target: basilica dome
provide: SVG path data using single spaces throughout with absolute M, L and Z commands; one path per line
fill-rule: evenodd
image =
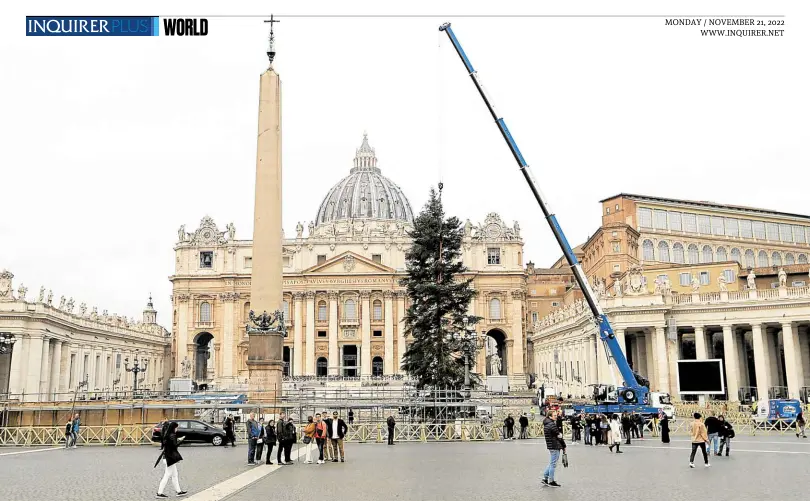
M 413 222 L 413 213 L 409 202 L 399 186 L 381 174 L 374 149 L 370 147 L 365 133 L 361 146 L 357 149 L 354 164 L 348 176 L 342 179 L 332 187 L 320 205 L 315 221 L 316 225 L 342 220 L 367 219 Z

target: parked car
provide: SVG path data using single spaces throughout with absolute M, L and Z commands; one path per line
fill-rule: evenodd
M 178 439 L 183 438 L 185 443 L 210 443 L 216 446 L 221 445 L 225 438 L 225 431 L 218 427 L 196 420 L 170 420 L 178 423 L 177 433 Z M 152 442 L 160 442 L 160 434 L 161 428 L 159 424 L 152 429 Z

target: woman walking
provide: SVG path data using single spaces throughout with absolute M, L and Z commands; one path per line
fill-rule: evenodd
M 616 453 L 623 453 L 620 450 L 620 445 L 622 437 L 621 434 L 621 426 L 619 422 L 618 415 L 613 414 L 609 425 L 610 426 L 609 437 L 609 448 L 612 453 L 614 446 L 616 447 Z
M 169 480 L 171 477 L 177 496 L 183 496 L 188 492 L 180 489 L 179 478 L 177 467 L 177 463 L 183 459 L 178 450 L 179 442 L 176 433 L 178 425 L 177 421 L 173 421 L 168 424 L 168 429 L 162 444 L 163 449 L 155 465 L 156 466 L 162 459 L 165 465 L 165 469 L 164 474 L 160 482 L 156 498 L 165 498 L 169 497 L 163 493 Z
M 305 445 L 306 455 L 305 464 L 312 464 L 313 462 L 311 459 L 311 453 L 315 445 L 314 440 L 316 426 L 313 420 L 313 416 L 308 416 L 307 423 L 303 431 L 304 436 L 302 440 Z
M 805 432 L 805 421 L 802 410 L 800 411 L 796 419 L 796 427 L 797 431 L 796 435 L 798 439 L 801 435 L 802 438 L 807 438 Z
M 665 413 L 661 413 L 660 417 L 660 421 L 661 433 L 662 443 L 670 443 L 668 418 Z
M 601 441 L 602 445 L 607 445 L 610 443 L 608 438 L 609 432 L 609 426 L 606 415 L 601 415 L 600 425 Z
M 701 420 L 701 415 L 698 413 L 694 413 L 694 420 L 691 426 L 691 441 L 692 443 L 689 467 L 694 469 L 694 459 L 697 449 L 700 448 L 705 462 L 705 468 L 710 466 L 707 450 L 708 434 L 705 424 Z

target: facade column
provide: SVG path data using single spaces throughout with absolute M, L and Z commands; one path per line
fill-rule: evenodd
M 175 307 L 178 311 L 177 332 L 175 333 L 176 343 L 176 352 L 174 356 L 175 377 L 181 377 L 181 364 L 187 356 L 191 362 L 192 358 L 187 351 L 187 342 L 189 327 L 189 318 L 191 318 L 189 313 L 191 302 L 188 294 L 175 294 Z M 126 377 L 122 374 L 120 378 L 123 386 Z M 190 375 L 193 380 L 194 377 L 193 367 Z M 122 372 L 123 370 L 123 361 L 124 355 L 122 352 Z
M 594 335 L 589 335 L 587 339 L 587 347 L 586 345 L 587 352 L 585 358 L 587 362 L 587 384 L 597 384 L 598 381 L 596 365 L 597 359 L 597 355 L 595 351 L 597 347 L 597 342 Z
M 225 296 L 223 303 L 222 335 L 221 344 L 221 352 L 222 354 L 221 363 L 218 363 L 216 375 L 221 384 L 230 385 L 236 378 L 236 372 L 234 369 L 234 343 L 237 310 L 242 310 L 235 307 L 239 299 L 235 294 Z M 244 333 L 244 324 L 239 330 Z
M 647 334 L 641 337 L 637 334 L 635 337 L 636 357 L 638 367 L 637 371 L 644 376 L 650 379 L 649 370 L 647 364 Z
M 804 379 L 802 386 L 810 386 L 810 334 L 806 328 L 799 333 L 800 349 L 801 356 L 800 357 L 803 369 Z
M 40 386 L 40 366 L 42 355 L 42 348 L 44 340 L 44 336 L 37 334 L 30 334 L 28 350 L 28 369 L 24 389 L 26 393 L 25 402 L 31 402 L 36 401 Z
M 404 333 L 405 325 L 404 321 L 405 313 L 405 297 L 406 295 L 404 291 L 397 292 L 397 313 L 396 313 L 398 321 L 397 330 L 397 357 L 398 363 L 395 373 L 405 373 L 402 369 L 403 358 L 406 350 L 405 331 Z
M 728 401 L 738 401 L 740 375 L 739 374 L 739 360 L 736 335 L 731 325 L 723 325 L 724 362 L 725 368 Z
M 60 340 L 54 340 L 51 365 L 51 370 L 49 392 L 52 396 L 49 398 L 54 401 L 58 400 L 58 397 L 60 378 L 62 351 L 63 342 Z
M 394 336 L 393 293 L 390 291 L 384 291 L 384 375 L 390 375 L 395 373 L 394 364 Z
M 694 327 L 696 354 L 696 358 L 699 360 L 704 360 L 708 359 L 708 351 L 707 347 L 705 331 L 703 325 Z
M 597 372 L 597 383 L 604 384 L 614 384 L 614 377 L 607 359 L 604 342 L 601 339 L 598 332 L 595 335 L 595 340 L 597 355 L 597 361 L 598 365 Z
M 370 306 L 370 291 L 361 291 L 360 295 L 361 297 L 361 376 L 371 376 L 371 342 L 370 321 L 371 317 Z
M 49 362 L 50 348 L 50 338 L 48 338 L 43 336 L 43 341 L 40 360 L 40 376 L 38 389 L 40 402 L 48 400 L 50 368 Z
M 760 324 L 751 325 L 752 331 L 755 369 L 757 387 L 758 399 L 767 399 L 769 387 L 771 386 L 770 379 L 770 366 L 768 345 L 765 331 Z
M 512 291 L 511 312 L 511 332 L 514 343 L 511 351 L 512 359 L 512 369 L 509 375 L 521 377 L 525 374 L 524 351 L 523 314 L 522 301 L 523 303 L 523 291 L 519 289 Z
M 25 371 L 27 366 L 28 356 L 28 350 L 30 342 L 30 336 L 19 334 L 16 337 L 16 343 L 13 345 L 11 357 L 11 365 L 9 379 L 9 397 L 20 394 L 23 390 L 27 381 L 27 375 Z
M 294 308 L 294 337 L 293 360 L 293 370 L 292 375 L 297 376 L 301 376 L 304 372 L 303 360 L 304 350 L 303 345 L 304 341 L 303 322 L 303 301 L 304 297 L 302 292 L 297 292 L 293 294 Z
M 655 361 L 656 346 L 654 329 L 647 328 L 649 329 L 645 329 L 645 341 L 644 341 L 646 369 L 646 375 L 653 387 L 657 384 L 657 369 Z
M 328 295 L 329 301 L 329 315 L 328 338 L 328 371 L 330 375 L 340 375 L 340 366 L 342 363 L 340 356 L 338 345 L 338 291 L 329 291 Z
M 305 341 L 306 365 L 305 374 L 311 376 L 316 375 L 315 352 L 315 295 L 314 291 L 308 291 L 305 293 L 306 301 L 306 324 Z
M 627 358 L 626 331 L 624 327 L 614 329 L 614 334 L 623 354 Z M 615 362 L 611 366 L 611 370 L 613 370 L 616 378 L 617 382 L 621 383 L 624 380 L 618 367 Z
M 804 379 L 804 374 L 798 335 L 797 329 L 794 329 L 791 322 L 785 322 L 782 324 L 785 365 L 789 398 L 800 398 L 800 390 L 803 385 Z
M 655 349 L 654 358 L 657 362 L 658 384 L 659 391 L 666 392 L 670 392 L 670 382 L 667 350 L 666 327 L 662 325 L 660 326 L 655 326 Z

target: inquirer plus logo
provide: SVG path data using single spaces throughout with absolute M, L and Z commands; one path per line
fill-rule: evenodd
M 159 18 L 155 16 L 96 16 L 74 17 L 40 16 L 26 16 L 26 36 L 159 36 Z

